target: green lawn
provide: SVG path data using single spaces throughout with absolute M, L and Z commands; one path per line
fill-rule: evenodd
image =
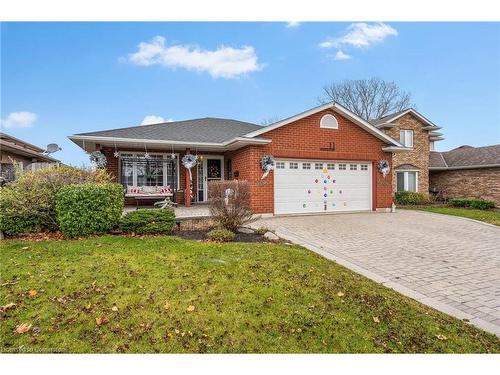
M 481 221 L 499 226 L 500 226 L 500 211 L 490 211 L 474 209 L 463 208 L 445 207 L 425 207 L 423 208 L 418 208 L 418 210 L 443 214 L 464 217 Z
M 235 353 L 406 352 L 500 352 L 500 339 L 416 302 L 312 253 L 304 248 L 282 244 L 216 244 L 183 240 L 173 237 L 155 237 L 133 238 L 106 236 L 83 240 L 65 241 L 22 241 L 10 240 L 1 242 L 1 306 L 15 302 L 16 308 L 2 312 L 0 352 L 138 352 L 147 353 L 212 352 Z M 30 332 L 20 334 L 12 332 L 22 323 L 32 324 Z

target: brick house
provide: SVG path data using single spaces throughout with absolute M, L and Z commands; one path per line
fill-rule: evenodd
M 7 134 L 0 131 L 0 178 L 5 181 L 11 181 L 15 179 L 15 164 L 21 171 L 29 169 L 33 166 L 39 166 L 55 164 L 59 163 L 59 161 L 46 154 L 44 149 Z
M 473 147 L 465 145 L 446 152 L 441 152 L 431 151 L 430 156 L 430 191 L 436 193 L 443 195 L 448 198 L 461 197 L 472 197 L 481 198 L 493 201 L 500 207 L 500 145 L 496 145 L 481 147 Z
M 393 185 L 395 191 L 414 191 L 428 194 L 429 190 L 429 169 L 430 151 L 434 149 L 434 142 L 444 139 L 441 133 L 436 132 L 442 127 L 435 125 L 414 109 L 407 109 L 369 122 L 393 138 L 398 139 L 403 146 L 409 148 L 408 152 L 394 154 L 393 159 Z
M 405 147 L 388 134 L 336 103 L 327 103 L 265 127 L 235 120 L 208 118 L 140 126 L 77 134 L 68 137 L 87 152 L 99 151 L 105 155 L 107 162 L 106 169 L 128 190 L 138 194 L 161 191 L 166 186 L 174 191 L 176 201 L 187 206 L 207 201 L 208 183 L 215 180 L 230 179 L 246 180 L 250 183 L 252 208 L 255 213 L 292 214 L 346 211 L 379 210 L 388 211 L 392 205 L 393 183 L 390 175 L 384 176 L 378 166 L 380 161 L 386 161 L 392 169 L 394 158 L 398 158 L 400 153 L 411 152 L 411 148 Z M 275 168 L 265 178 L 261 163 L 262 158 L 270 154 L 275 161 Z M 187 154 L 195 155 L 197 162 L 190 174 L 180 161 Z M 126 203 L 134 203 L 129 198 Z

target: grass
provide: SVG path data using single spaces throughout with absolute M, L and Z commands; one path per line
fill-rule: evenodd
M 418 210 L 443 214 L 463 217 L 473 219 L 500 226 L 500 211 L 471 209 L 467 208 L 441 207 L 424 207 L 422 208 L 418 208 Z
M 300 247 L 281 244 L 250 244 L 240 243 L 222 244 L 188 241 L 173 237 L 152 237 L 134 238 L 103 236 L 83 240 L 61 241 L 30 241 L 10 240 L 1 242 L 1 305 L 16 303 L 17 307 L 2 313 L 0 352 L 50 352 L 105 353 L 111 352 L 156 353 L 210 352 L 216 353 L 290 353 L 471 352 L 500 352 L 500 339 L 418 303 Z M 22 323 L 32 324 L 31 331 L 22 334 L 12 333 Z

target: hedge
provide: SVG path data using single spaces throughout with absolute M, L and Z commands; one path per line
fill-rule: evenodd
M 495 204 L 494 202 L 481 199 L 473 198 L 453 198 L 448 201 L 448 204 L 455 207 L 458 207 L 473 208 L 482 210 L 486 210 L 495 208 Z
M 147 234 L 166 234 L 171 232 L 175 225 L 175 212 L 171 209 L 140 209 L 130 212 L 121 218 L 120 227 L 124 233 Z
M 104 184 L 91 184 L 69 185 L 61 189 L 56 196 L 56 217 L 61 230 L 66 237 L 77 237 L 106 233 L 118 225 L 123 211 L 124 202 L 123 189 L 122 185 L 113 183 L 106 183 Z
M 396 192 L 395 195 L 395 202 L 400 205 L 420 205 L 429 203 L 429 198 L 425 195 L 423 193 L 404 191 L 400 192 Z

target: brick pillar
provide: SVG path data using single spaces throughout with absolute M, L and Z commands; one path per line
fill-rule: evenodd
M 186 180 L 185 189 L 185 205 L 186 207 L 190 207 L 191 205 L 191 181 L 189 172 L 186 168 L 185 175 L 185 182 Z M 188 147 L 186 150 L 186 154 L 190 154 L 190 150 Z

